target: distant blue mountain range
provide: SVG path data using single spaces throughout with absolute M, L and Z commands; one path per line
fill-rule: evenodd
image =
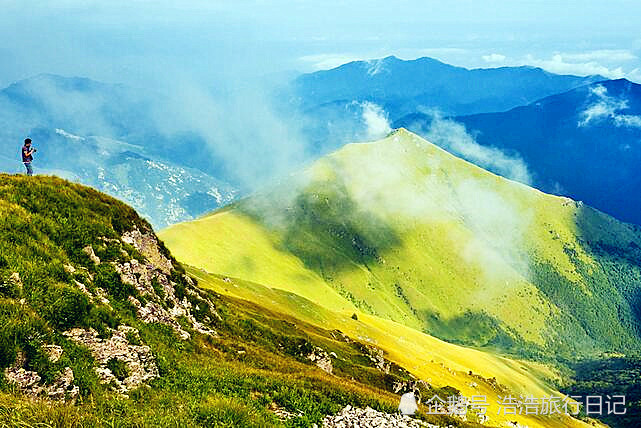
M 292 83 L 292 89 L 299 104 L 305 109 L 312 109 L 329 103 L 360 101 L 371 101 L 381 105 L 394 119 L 421 109 L 437 108 L 445 115 L 462 115 L 505 110 L 530 103 L 541 98 L 604 79 L 600 76 L 581 77 L 558 75 L 547 72 L 542 69 L 528 66 L 484 69 L 467 69 L 446 64 L 431 58 L 421 58 L 407 61 L 392 56 L 377 60 L 352 62 L 330 70 L 301 75 Z
M 392 56 L 378 60 L 350 62 L 334 69 L 302 75 L 295 79 L 282 95 L 298 113 L 298 119 L 311 143 L 311 152 L 322 153 L 338 148 L 346 143 L 371 138 L 364 116 L 369 102 L 380 107 L 390 121 L 395 121 L 406 115 L 418 112 L 436 111 L 445 116 L 451 116 L 500 111 L 528 104 L 538 99 L 605 79 L 601 76 L 579 77 L 553 74 L 539 68 L 526 66 L 471 70 L 446 64 L 431 58 L 423 58 L 407 61 Z

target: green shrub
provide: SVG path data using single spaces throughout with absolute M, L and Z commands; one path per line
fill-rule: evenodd
M 18 351 L 25 351 L 28 357 L 33 357 L 44 338 L 48 337 L 49 335 L 45 322 L 32 311 L 15 301 L 9 300 L 0 300 L 0 337 L 0 368 L 8 367 L 14 363 L 16 359 Z
M 262 428 L 266 426 L 275 426 L 275 420 L 268 424 L 262 416 L 255 410 L 247 406 L 236 400 L 230 399 L 220 399 L 216 400 L 211 400 L 198 406 L 194 412 L 194 419 L 200 426 L 213 427 L 243 427 L 252 428 L 250 427 Z
M 130 284 L 123 283 L 120 276 L 112 265 L 104 263 L 102 263 L 95 267 L 96 273 L 94 281 L 95 286 L 100 287 L 107 291 L 110 295 L 119 300 L 125 300 L 130 296 L 134 296 L 136 293 L 134 286 Z
M 165 293 L 162 284 L 156 279 L 158 278 L 153 278 L 151 281 L 151 285 L 154 291 L 160 298 L 160 299 L 164 299 L 165 297 Z
M 79 290 L 65 285 L 58 285 L 50 287 L 46 296 L 46 300 L 41 308 L 46 320 L 56 328 L 61 330 L 65 330 L 83 324 L 89 313 L 90 308 L 87 296 Z
M 114 358 L 108 359 L 108 361 L 106 366 L 118 380 L 122 381 L 127 378 L 129 374 L 126 363 L 124 361 Z
M 99 336 L 104 338 L 109 336 L 109 329 L 113 329 L 117 328 L 119 321 L 117 314 L 108 308 L 103 306 L 92 306 L 85 321 L 85 326 L 92 328 L 98 332 Z

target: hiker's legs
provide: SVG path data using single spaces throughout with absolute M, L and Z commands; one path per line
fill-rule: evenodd
M 32 163 L 24 163 L 24 164 L 26 168 L 28 177 L 33 175 L 33 170 L 31 164 Z

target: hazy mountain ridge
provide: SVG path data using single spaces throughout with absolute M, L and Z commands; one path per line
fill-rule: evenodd
M 352 62 L 333 69 L 302 75 L 294 81 L 293 88 L 301 103 L 308 108 L 326 104 L 331 102 L 370 101 L 380 104 L 395 118 L 415 111 L 419 108 L 437 108 L 445 115 L 456 115 L 505 110 L 537 100 L 546 96 L 604 79 L 600 76 L 577 77 L 553 74 L 539 68 L 526 66 L 479 69 L 468 69 L 443 63 L 435 59 L 426 57 L 407 61 L 391 56 L 382 59 Z

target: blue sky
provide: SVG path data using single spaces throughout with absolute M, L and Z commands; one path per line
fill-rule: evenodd
M 59 1 L 0 0 L 0 86 L 40 73 L 85 76 L 104 81 L 143 84 L 161 84 L 179 76 L 210 84 L 227 79 L 253 79 L 259 75 L 292 71 L 311 71 L 335 66 L 354 59 L 370 59 L 393 55 L 406 59 L 430 56 L 452 64 L 470 67 L 490 67 L 525 64 L 539 66 L 558 73 L 587 74 L 599 73 L 608 77 L 626 77 L 641 83 L 641 33 L 639 29 L 641 2 L 635 1 L 420 1 L 278 1 L 189 1 L 110 0 L 98 1 L 63 0 Z

